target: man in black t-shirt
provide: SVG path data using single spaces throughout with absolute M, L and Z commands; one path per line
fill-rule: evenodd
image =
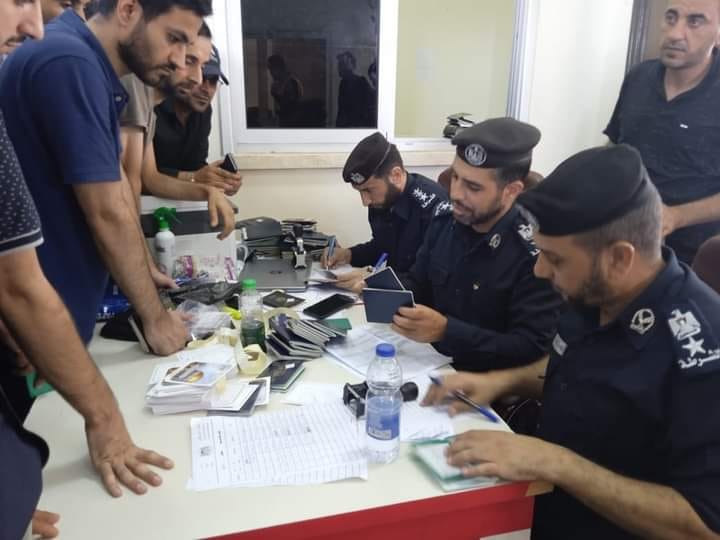
M 665 13 L 660 59 L 643 62 L 626 76 L 612 117 L 605 131 L 611 142 L 630 144 L 639 150 L 653 182 L 659 190 L 664 204 L 663 231 L 667 244 L 675 250 L 679 260 L 690 264 L 703 241 L 720 232 L 720 106 L 720 64 L 716 50 L 720 34 L 720 3 L 714 0 L 671 0 Z

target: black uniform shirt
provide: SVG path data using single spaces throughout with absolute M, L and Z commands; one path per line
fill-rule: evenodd
M 535 277 L 533 271 L 538 251 L 532 239 L 532 227 L 517 206 L 512 207 L 488 233 L 480 234 L 454 220 L 449 205 L 444 205 L 431 225 L 411 271 L 402 277 L 407 289 L 413 290 L 416 302 L 433 308 L 448 318 L 447 330 L 442 341 L 433 344 L 438 351 L 454 358 L 454 367 L 459 370 L 484 371 L 529 364 L 546 354 L 555 331 L 561 300 L 548 281 Z
M 212 110 L 210 106 L 203 112 L 191 112 L 184 126 L 179 120 L 174 111 L 173 98 L 168 98 L 154 108 L 157 117 L 156 130 L 153 141 L 158 171 L 171 176 L 178 176 L 179 171 L 196 171 L 206 166 L 209 149 L 209 136 L 211 128 Z
M 423 241 L 427 229 L 438 205 L 448 200 L 448 194 L 440 184 L 418 174 L 408 173 L 406 187 L 399 199 L 390 210 L 369 209 L 368 215 L 373 237 L 371 241 L 351 247 L 353 267 L 374 265 L 383 253 L 388 253 L 388 264 L 397 272 L 407 272 L 415 261 L 416 254 Z
M 720 297 L 708 287 L 686 266 L 678 263 L 671 250 L 664 250 L 667 265 L 648 288 L 612 323 L 599 328 L 597 311 L 568 311 L 561 319 L 554 339 L 545 381 L 539 437 L 570 449 L 599 465 L 627 477 L 671 487 L 685 497 L 710 529 L 720 533 L 720 408 L 717 397 L 720 389 L 720 348 L 716 336 L 720 326 Z M 557 488 L 552 493 L 537 497 L 533 530 L 533 539 L 617 539 L 634 538 Z

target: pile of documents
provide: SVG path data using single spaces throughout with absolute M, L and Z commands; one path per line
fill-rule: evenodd
M 266 338 L 266 345 L 269 353 L 275 358 L 281 360 L 308 360 L 321 357 L 328 344 L 342 339 L 346 336 L 347 332 L 332 326 L 324 321 L 317 321 L 294 319 L 290 318 L 286 315 L 282 314 L 269 319 L 270 331 Z
M 162 363 L 156 367 L 151 377 L 145 399 L 146 405 L 151 408 L 154 414 L 161 415 L 202 410 L 239 411 L 259 389 L 249 381 L 233 378 L 237 373 L 233 347 L 225 345 L 212 345 L 206 347 L 177 353 L 174 360 Z
M 339 363 L 360 377 L 365 378 L 370 363 L 375 356 L 376 346 L 381 343 L 390 343 L 394 345 L 396 350 L 396 357 L 401 367 L 404 380 L 410 380 L 429 373 L 438 368 L 450 363 L 452 359 L 437 352 L 431 345 L 416 342 L 408 339 L 392 331 L 385 325 L 366 325 L 349 330 L 345 340 L 329 344 L 326 348 L 328 353 L 337 359 Z

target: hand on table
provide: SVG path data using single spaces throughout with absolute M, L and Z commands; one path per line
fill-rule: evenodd
M 557 458 L 560 448 L 541 439 L 504 432 L 481 430 L 472 430 L 459 435 L 451 443 L 447 451 L 447 460 L 449 464 L 461 468 L 465 476 L 493 476 L 512 481 L 534 481 L 540 479 L 542 474 Z
M 426 343 L 431 343 L 439 341 L 443 338 L 447 327 L 447 318 L 440 313 L 426 306 L 418 304 L 414 307 L 401 307 L 398 312 L 394 317 L 391 327 L 394 331 L 404 336 L 417 342 Z
M 185 322 L 189 319 L 188 315 L 173 311 L 169 312 L 163 311 L 162 316 L 155 320 L 149 322 L 143 321 L 146 338 L 150 347 L 155 354 L 161 356 L 166 356 L 174 353 L 183 348 L 189 339 L 189 334 Z
M 58 537 L 59 531 L 56 525 L 60 519 L 60 515 L 58 514 L 41 510 L 35 510 L 32 517 L 32 531 L 33 537 L 38 536 L 43 539 L 50 538 Z
M 147 490 L 147 484 L 158 487 L 162 482 L 161 477 L 152 470 L 148 465 L 162 468 L 168 470 L 174 466 L 173 462 L 168 458 L 153 451 L 139 448 L 135 446 L 127 430 L 121 415 L 118 410 L 110 420 L 97 425 L 90 425 L 86 423 L 86 433 L 89 451 L 92 462 L 98 472 L 107 491 L 114 497 L 120 497 L 122 493 L 121 484 L 137 494 L 144 494 Z

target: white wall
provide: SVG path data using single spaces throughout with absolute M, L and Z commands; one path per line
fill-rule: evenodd
M 546 174 L 571 154 L 584 148 L 605 143 L 602 131 L 610 117 L 623 77 L 633 0 L 533 0 L 539 3 L 538 32 L 530 90 L 530 121 L 542 130 L 543 138 L 535 154 L 535 169 Z M 361 206 L 358 195 L 342 181 L 340 165 L 322 169 L 248 170 L 248 161 L 239 154 L 238 159 L 242 169 L 245 162 L 244 185 L 233 201 L 239 206 L 241 217 L 268 215 L 279 218 L 290 217 L 311 217 L 318 220 L 320 229 L 338 234 L 340 242 L 347 245 L 367 239 L 369 235 L 365 209 Z M 212 129 L 210 159 L 221 157 L 218 130 Z M 437 162 L 435 167 L 408 167 L 434 179 L 443 167 Z M 212 126 L 218 127 L 217 115 Z M 452 87 L 445 94 L 451 95 Z
M 505 114 L 511 61 L 515 7 L 514 2 L 507 0 L 448 0 L 441 2 L 434 0 L 400 0 L 399 9 L 396 116 L 396 137 L 441 137 L 447 115 L 460 112 L 469 112 L 476 121 Z
M 542 130 L 542 139 L 535 153 L 533 169 L 544 174 L 551 172 L 559 163 L 577 151 L 606 143 L 607 139 L 602 133 L 611 116 L 624 75 L 633 0 L 535 0 L 540 2 L 537 38 L 533 71 L 529 121 Z

